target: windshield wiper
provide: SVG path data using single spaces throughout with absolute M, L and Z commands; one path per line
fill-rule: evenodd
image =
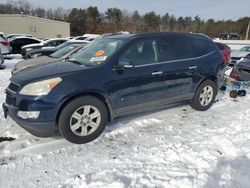
M 74 63 L 80 65 L 84 65 L 82 63 L 74 59 L 69 59 L 68 62 Z

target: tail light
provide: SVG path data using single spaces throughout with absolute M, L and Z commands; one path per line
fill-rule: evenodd
M 7 41 L 0 41 L 1 44 L 5 46 L 8 46 L 9 44 L 9 42 Z
M 235 79 L 239 79 L 240 77 L 240 72 L 232 70 L 231 74 L 230 72 L 230 77 Z

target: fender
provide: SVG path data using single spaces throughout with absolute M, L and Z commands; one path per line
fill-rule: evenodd
M 62 100 L 58 106 L 59 106 L 57 110 L 57 115 L 56 119 L 57 121 L 55 122 L 58 122 L 58 119 L 60 114 L 63 109 L 68 103 L 74 99 L 84 95 L 88 95 L 93 96 L 97 98 L 102 101 L 105 105 L 107 109 L 108 113 L 108 119 L 111 123 L 113 121 L 114 117 L 114 116 L 111 103 L 107 95 L 100 91 L 96 90 L 86 90 L 75 93 L 71 93 L 70 95 L 65 96 L 63 100 Z

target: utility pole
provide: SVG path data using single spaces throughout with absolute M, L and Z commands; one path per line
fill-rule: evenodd
M 249 33 L 250 27 L 250 19 L 248 25 L 247 29 L 246 36 L 245 40 L 248 40 Z

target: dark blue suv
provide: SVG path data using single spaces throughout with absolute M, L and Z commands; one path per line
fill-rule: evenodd
M 57 129 L 69 141 L 75 143 L 86 143 L 96 138 L 103 132 L 106 123 L 116 117 L 140 112 L 165 106 L 171 103 L 183 101 L 189 101 L 194 109 L 202 111 L 209 109 L 213 102 L 223 78 L 225 66 L 221 54 L 211 39 L 203 35 L 195 34 L 171 33 L 150 33 L 146 34 L 116 35 L 100 38 L 90 44 L 84 49 L 76 53 L 67 62 L 58 62 L 23 71 L 11 77 L 11 82 L 6 91 L 6 101 L 3 105 L 5 116 L 9 115 L 15 122 L 34 135 L 41 137 L 51 136 Z

